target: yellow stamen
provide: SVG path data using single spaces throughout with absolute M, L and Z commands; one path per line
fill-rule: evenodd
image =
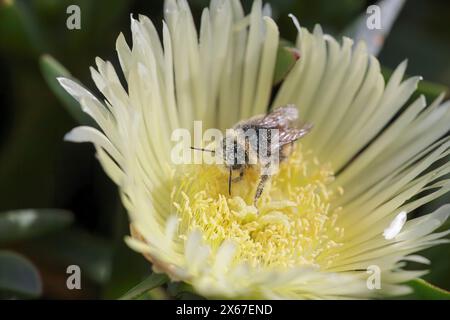
M 303 152 L 299 143 L 290 157 L 280 165 L 280 170 L 268 183 L 256 208 L 252 205 L 259 174 L 257 168 L 250 168 L 245 171 L 244 179 L 233 184 L 232 195 L 228 196 L 228 177 L 223 168 L 213 165 L 193 165 L 185 166 L 172 195 L 174 209 L 180 217 L 179 234 L 180 239 L 184 239 L 189 232 L 195 229 L 200 229 L 204 236 L 204 240 L 214 250 L 220 246 L 224 240 L 230 240 L 237 245 L 237 254 L 235 259 L 240 262 L 246 262 L 255 267 L 262 266 L 268 267 L 277 266 L 288 267 L 310 265 L 325 267 L 331 262 L 333 248 L 339 246 L 344 231 L 336 225 L 338 209 L 330 209 L 330 203 L 337 195 L 332 192 L 329 186 L 334 177 L 331 169 L 314 158 L 312 152 Z

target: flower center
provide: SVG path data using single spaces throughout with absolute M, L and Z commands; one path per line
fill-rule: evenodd
M 331 209 L 331 202 L 338 194 L 331 192 L 330 183 L 334 178 L 332 170 L 326 165 L 320 164 L 311 152 L 304 152 L 300 143 L 297 143 L 293 152 L 280 166 L 278 173 L 272 177 L 266 185 L 256 208 L 253 204 L 253 199 L 259 179 L 259 171 L 255 166 L 245 169 L 243 180 L 232 183 L 232 195 L 228 195 L 228 172 L 217 165 L 194 165 L 184 166 L 172 193 L 172 200 L 180 220 L 179 234 L 182 239 L 192 230 L 199 229 L 202 233 L 205 241 L 214 250 L 218 248 L 224 240 L 230 240 L 237 245 L 237 254 L 235 258 L 240 262 L 245 262 L 254 267 L 268 267 L 277 266 L 288 267 L 310 265 L 325 267 L 332 262 L 334 248 L 338 247 L 344 231 L 336 225 L 339 209 Z

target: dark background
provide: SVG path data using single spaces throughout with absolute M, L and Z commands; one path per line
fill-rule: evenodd
M 118 65 L 115 53 L 115 40 L 121 30 L 130 43 L 129 13 L 148 15 L 160 30 L 163 1 L 113 0 L 85 0 L 15 0 L 12 5 L 5 5 L 8 1 L 0 0 L 0 212 L 24 208 L 63 208 L 71 211 L 75 218 L 71 227 L 59 232 L 29 240 L 10 243 L 7 247 L 23 254 L 37 266 L 44 283 L 44 298 L 116 298 L 149 273 L 149 266 L 143 258 L 124 247 L 122 239 L 127 230 L 126 215 L 120 205 L 115 187 L 105 175 L 94 157 L 94 149 L 89 145 L 63 142 L 63 135 L 77 124 L 48 87 L 42 75 L 38 60 L 44 54 L 50 54 L 90 89 L 95 90 L 88 69 L 97 55 Z M 423 75 L 426 80 L 439 84 L 435 88 L 446 89 L 450 84 L 450 2 L 443 0 L 423 1 L 411 0 L 406 3 L 379 57 L 384 67 L 393 68 L 407 57 L 409 61 L 408 75 Z M 302 25 L 311 28 L 317 23 L 321 24 L 326 32 L 338 36 L 373 1 L 342 0 L 338 1 L 279 0 L 270 1 L 275 19 L 279 23 L 281 36 L 291 41 L 295 40 L 296 31 L 286 14 L 294 13 Z M 449 245 L 426 251 L 427 255 L 435 259 L 429 281 L 450 290 Z M 68 291 L 65 286 L 65 267 L 71 263 L 81 265 L 83 272 L 83 290 Z M 81 30 L 67 30 L 66 25 L 66 7 L 75 3 L 81 7 Z M 194 17 L 198 18 L 207 1 L 193 0 L 190 2 Z M 252 1 L 243 1 L 247 13 Z M 438 203 L 450 202 L 448 197 L 438 199 Z M 155 292 L 155 296 L 164 296 L 165 292 Z

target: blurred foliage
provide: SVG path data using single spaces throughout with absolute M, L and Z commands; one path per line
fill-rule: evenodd
M 0 213 L 0 246 L 7 244 L 19 242 L 34 239 L 46 234 L 50 234 L 69 225 L 73 222 L 73 217 L 71 213 L 65 210 L 51 209 L 26 209 Z M 42 292 L 42 282 L 38 271 L 34 264 L 25 257 L 14 252 L 6 250 L 0 250 L 0 298 L 37 298 Z
M 0 244 L 31 239 L 36 237 L 67 226 L 71 224 L 73 220 L 73 217 L 71 213 L 67 211 L 55 209 L 43 209 L 39 210 L 29 209 L 0 213 Z
M 160 274 L 153 273 L 147 278 L 143 281 L 141 282 L 130 290 L 124 295 L 120 298 L 123 300 L 137 299 L 144 294 L 166 283 L 168 280 L 167 276 Z
M 275 86 L 281 83 L 283 79 L 284 79 L 295 64 L 295 63 L 300 57 L 300 52 L 294 48 L 294 44 L 285 40 L 281 40 L 279 45 L 273 79 L 273 83 Z
M 42 285 L 39 274 L 33 264 L 27 259 L 22 256 L 10 251 L 0 250 L 0 298 L 33 298 L 39 296 L 42 290 Z
M 441 289 L 431 284 L 424 280 L 420 279 L 409 281 L 409 285 L 414 291 L 412 298 L 416 299 L 427 300 L 450 300 L 450 292 Z
M 81 109 L 79 103 L 70 95 L 66 92 L 58 82 L 58 78 L 61 77 L 68 78 L 77 81 L 71 75 L 69 71 L 67 70 L 58 62 L 51 56 L 47 54 L 41 56 L 39 61 L 40 65 L 41 71 L 48 85 L 55 94 L 66 109 L 69 114 L 80 124 L 94 126 L 95 122 Z
M 67 144 L 61 139 L 77 122 L 84 123 L 89 120 L 79 113 L 76 102 L 62 91 L 55 80 L 55 76 L 72 76 L 98 94 L 89 75 L 88 66 L 93 65 L 95 56 L 100 56 L 118 66 L 114 48 L 116 36 L 122 31 L 129 40 L 129 13 L 141 13 L 147 15 L 155 22 L 157 29 L 161 28 L 163 1 L 123 0 L 2 0 L 0 4 L 0 103 L 2 110 L 0 122 L 0 212 L 0 242 L 0 297 L 36 297 L 43 291 L 43 298 L 110 298 L 129 297 L 154 299 L 164 297 L 166 293 L 182 298 L 192 298 L 190 291 L 181 284 L 170 284 L 162 290 L 156 287 L 164 284 L 164 277 L 152 275 L 148 261 L 125 246 L 123 238 L 128 232 L 128 220 L 119 200 L 116 188 L 105 175 L 93 155 L 93 149 L 90 145 Z M 407 2 L 385 43 L 380 58 L 387 70 L 391 70 L 407 56 L 410 62 L 407 73 L 423 75 L 429 82 L 422 82 L 419 89 L 430 100 L 450 85 L 450 20 L 446 18 L 450 10 L 450 3 L 444 0 Z M 375 1 L 347 0 L 330 1 L 326 0 L 270 0 L 273 16 L 279 23 L 281 35 L 291 43 L 295 41 L 296 30 L 287 14 L 294 13 L 303 26 L 310 28 L 319 22 L 327 33 L 339 35 Z M 433 284 L 450 290 L 450 249 L 448 245 L 426 250 L 425 255 L 433 261 L 430 274 L 424 277 Z M 83 290 L 66 290 L 66 267 L 71 264 L 81 265 Z M 81 7 L 81 30 L 68 30 L 65 25 L 67 17 L 66 8 L 73 3 Z M 292 52 L 281 47 L 279 51 L 279 67 L 274 82 L 279 81 L 292 64 Z M 189 0 L 197 22 L 202 9 L 210 0 Z M 411 284 L 422 297 L 429 297 L 433 289 L 422 282 Z M 25 208 L 61 208 L 61 212 L 55 209 L 11 211 Z M 449 201 L 449 196 L 439 199 L 434 206 Z M 252 0 L 243 0 L 244 6 L 249 9 Z

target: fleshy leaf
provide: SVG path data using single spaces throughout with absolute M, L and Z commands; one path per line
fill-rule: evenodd
M 53 92 L 58 98 L 63 105 L 69 113 L 79 124 L 93 126 L 95 127 L 93 120 L 86 114 L 82 110 L 78 102 L 68 93 L 61 87 L 57 80 L 58 77 L 64 77 L 69 78 L 77 82 L 66 69 L 56 60 L 52 56 L 48 55 L 43 55 L 40 59 L 40 65 L 41 71 L 48 85 Z
M 278 48 L 276 61 L 273 82 L 274 86 L 275 85 L 279 84 L 287 75 L 294 65 L 296 61 L 300 58 L 300 54 L 294 46 L 289 42 L 285 40 L 281 40 Z
M 158 287 L 166 283 L 168 280 L 167 276 L 163 274 L 159 274 L 153 273 L 150 276 L 127 292 L 127 293 L 120 298 L 122 300 L 126 300 L 137 299 L 142 295 L 149 291 Z
M 0 296 L 3 298 L 31 298 L 38 297 L 42 291 L 42 283 L 38 272 L 31 262 L 24 257 L 13 252 L 7 251 L 0 251 Z
M 57 209 L 25 209 L 23 210 L 17 210 L 1 213 L 0 214 L 0 243 L 18 241 L 32 238 L 46 234 L 53 231 L 61 229 L 68 226 L 73 222 L 73 216 L 69 211 Z
M 408 285 L 414 290 L 413 299 L 430 300 L 450 300 L 450 292 L 435 286 L 422 279 L 416 279 L 409 282 Z

